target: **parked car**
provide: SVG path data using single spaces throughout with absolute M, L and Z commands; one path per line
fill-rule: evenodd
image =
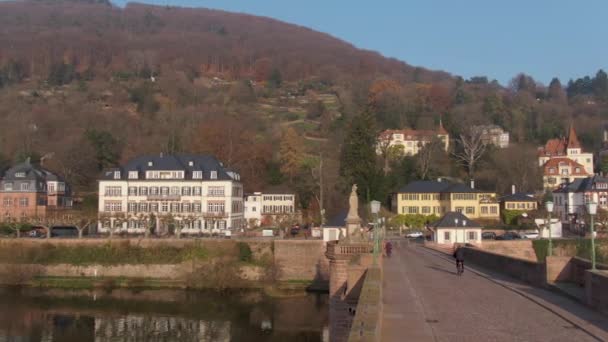
M 421 232 L 409 232 L 411 233 L 407 233 L 406 236 L 408 238 L 416 238 L 423 237 L 423 233 Z
M 535 239 L 539 237 L 539 233 L 537 232 L 525 232 L 521 234 L 520 233 L 521 238 L 530 239 Z
M 493 240 L 497 238 L 496 233 L 492 232 L 483 232 L 482 235 L 482 239 L 485 240 Z
M 504 234 L 496 237 L 496 240 L 516 240 L 521 239 L 521 236 L 518 234 L 514 232 L 508 232 Z

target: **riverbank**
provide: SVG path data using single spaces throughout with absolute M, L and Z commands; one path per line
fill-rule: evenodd
M 324 254 L 326 248 L 321 240 L 241 240 L 181 239 L 177 240 L 151 239 L 60 239 L 55 240 L 15 239 L 0 239 L 0 285 L 15 285 L 44 288 L 52 287 L 65 288 L 136 288 L 219 289 L 263 288 L 328 291 L 328 266 Z

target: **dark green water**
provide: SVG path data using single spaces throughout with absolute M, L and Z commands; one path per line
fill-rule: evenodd
M 115 290 L 110 293 L 105 292 L 26 289 L 21 291 L 0 288 L 0 342 L 9 341 L 101 341 L 265 341 L 312 342 L 328 340 L 328 296 L 321 294 L 302 294 L 281 298 L 271 298 L 258 291 L 249 291 L 223 295 L 213 292 L 193 292 L 166 290 L 148 290 L 135 293 L 130 290 Z

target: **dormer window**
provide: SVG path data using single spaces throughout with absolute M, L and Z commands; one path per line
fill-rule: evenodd
M 193 175 L 192 178 L 195 179 L 202 179 L 202 175 L 203 175 L 202 171 L 193 171 Z
M 4 190 L 8 191 L 12 191 L 13 189 L 13 184 L 12 182 L 8 182 L 4 184 Z
M 119 179 L 121 178 L 121 174 L 120 171 L 114 171 L 114 179 Z
M 210 174 L 210 179 L 217 179 L 217 171 L 211 171 Z
M 138 179 L 138 172 L 136 171 L 129 171 L 129 177 L 127 178 L 132 179 Z
M 153 165 L 153 162 L 152 161 L 148 161 L 147 165 L 150 167 L 154 166 Z
M 194 166 L 194 161 L 189 161 L 188 164 L 190 167 Z
M 24 178 L 25 176 L 25 172 L 17 172 L 16 174 L 15 172 L 15 177 L 18 178 Z

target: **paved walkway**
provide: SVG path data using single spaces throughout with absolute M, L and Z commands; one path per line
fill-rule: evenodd
M 608 318 L 558 294 L 542 289 L 538 289 L 489 271 L 467 266 L 462 278 L 455 274 L 456 267 L 450 257 L 416 244 L 403 244 L 394 249 L 393 257 L 384 259 L 384 279 L 383 290 L 384 303 L 382 341 L 560 341 L 608 341 Z

